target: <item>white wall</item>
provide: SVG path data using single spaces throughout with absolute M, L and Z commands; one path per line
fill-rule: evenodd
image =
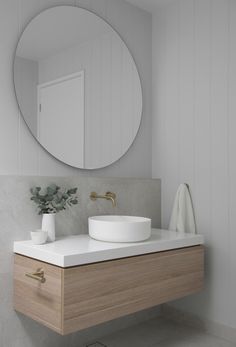
M 160 177 L 162 181 L 162 189 L 163 227 L 167 226 L 170 215 L 173 198 L 179 183 L 186 182 L 190 184 L 194 201 L 198 231 L 206 236 L 207 258 L 206 289 L 202 294 L 179 301 L 176 305 L 205 318 L 236 328 L 236 302 L 235 298 L 236 288 L 236 215 L 235 211 L 236 201 L 236 158 L 235 154 L 236 142 L 236 2 L 232 0 L 179 0 L 159 11 L 153 18 L 153 76 L 154 100 L 153 149 L 153 177 Z
M 151 15 L 121 0 L 22 0 L 1 0 L 0 5 L 0 74 L 1 78 L 0 85 L 0 174 L 47 175 L 87 175 L 127 177 L 151 177 Z M 28 22 L 36 15 L 45 9 L 60 4 L 68 4 L 82 6 L 102 16 L 118 30 L 130 49 L 136 61 L 141 77 L 144 100 L 143 118 L 141 128 L 135 143 L 124 157 L 113 165 L 105 169 L 89 172 L 71 168 L 59 162 L 42 149 L 34 139 L 20 116 L 15 98 L 12 77 L 12 65 L 15 47 L 20 34 Z
M 39 83 L 45 83 L 83 70 L 85 77 L 85 167 L 89 168 L 98 167 L 103 167 L 115 161 L 125 153 L 132 143 L 133 138 L 139 129 L 142 107 L 140 82 L 136 67 L 130 54 L 127 48 L 115 32 L 108 32 L 88 41 L 66 49 L 48 58 L 39 61 Z

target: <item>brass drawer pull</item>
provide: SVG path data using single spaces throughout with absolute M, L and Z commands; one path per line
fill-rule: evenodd
M 37 271 L 33 273 L 26 273 L 25 276 L 38 281 L 41 283 L 45 283 L 46 281 L 45 277 L 44 276 L 44 270 L 40 268 L 41 269 L 37 269 Z

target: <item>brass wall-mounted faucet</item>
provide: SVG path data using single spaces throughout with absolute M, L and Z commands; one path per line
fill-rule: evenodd
M 112 203 L 113 207 L 117 206 L 116 205 L 116 194 L 111 192 L 108 192 L 104 195 L 99 195 L 95 192 L 91 192 L 90 197 L 90 198 L 92 201 L 96 201 L 98 199 L 103 199 L 110 200 Z

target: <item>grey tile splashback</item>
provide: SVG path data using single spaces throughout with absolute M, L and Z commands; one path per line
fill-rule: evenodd
M 38 185 L 44 187 L 51 183 L 55 183 L 62 187 L 78 187 L 79 204 L 71 209 L 56 215 L 56 235 L 79 234 L 88 232 L 87 220 L 90 215 L 113 214 L 138 215 L 152 218 L 152 227 L 161 227 L 161 180 L 143 179 L 109 178 L 67 177 L 52 177 L 0 176 L 0 347 L 17 346 L 21 347 L 62 346 L 71 346 L 76 345 L 77 335 L 63 338 L 27 318 L 15 313 L 12 307 L 12 250 L 14 240 L 23 240 L 29 238 L 29 231 L 39 228 L 41 224 L 41 217 L 37 215 L 36 207 L 30 200 L 30 187 Z M 99 200 L 94 202 L 88 198 L 92 191 L 102 194 L 108 191 L 116 192 L 117 196 L 117 205 L 114 209 L 110 201 Z M 98 336 L 105 329 L 113 329 L 116 325 L 112 323 L 90 330 L 83 335 L 84 340 L 87 336 Z

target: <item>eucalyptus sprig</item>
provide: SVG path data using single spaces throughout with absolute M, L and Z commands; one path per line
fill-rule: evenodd
M 31 200 L 37 205 L 40 215 L 45 214 L 53 213 L 57 213 L 64 210 L 68 207 L 78 204 L 78 196 L 76 196 L 77 188 L 73 188 L 66 190 L 63 192 L 60 187 L 54 184 L 52 184 L 46 188 L 44 193 L 42 195 L 42 187 L 37 187 L 31 188 L 30 191 L 32 195 Z

